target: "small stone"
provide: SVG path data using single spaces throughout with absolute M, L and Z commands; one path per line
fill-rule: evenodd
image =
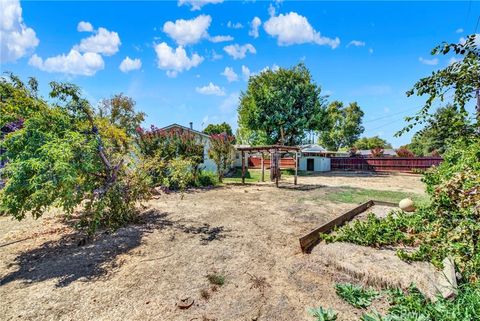
M 404 198 L 406 199 L 402 199 L 399 203 L 399 208 L 406 212 L 411 212 L 415 211 L 415 206 L 413 200 L 409 198 Z

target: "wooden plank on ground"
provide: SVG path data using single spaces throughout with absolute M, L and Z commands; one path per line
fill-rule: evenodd
M 397 206 L 397 204 L 389 202 L 378 201 L 370 200 L 360 205 L 332 220 L 316 228 L 310 232 L 299 239 L 300 245 L 303 253 L 307 252 L 315 245 L 320 241 L 320 233 L 326 233 L 330 231 L 335 227 L 343 225 L 346 222 L 352 219 L 357 215 L 365 211 L 369 208 L 375 205 L 392 206 Z

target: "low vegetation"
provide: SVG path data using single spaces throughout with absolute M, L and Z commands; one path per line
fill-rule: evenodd
M 317 308 L 313 308 L 309 309 L 309 313 L 314 317 L 316 321 L 332 321 L 337 320 L 337 312 L 336 312 L 332 309 L 331 308 L 325 309 L 323 307 L 319 307 Z
M 392 191 L 378 190 L 358 188 L 346 187 L 339 190 L 334 190 L 328 193 L 325 197 L 330 201 L 342 203 L 352 203 L 356 204 L 363 203 L 367 201 L 372 199 L 382 201 L 397 203 L 402 199 L 407 197 L 411 198 L 418 204 L 424 204 L 428 202 L 428 197 L 420 194 Z
M 379 297 L 379 292 L 373 289 L 365 289 L 360 286 L 348 283 L 340 283 L 335 285 L 337 295 L 353 306 L 357 308 L 367 308 L 372 304 L 372 300 Z

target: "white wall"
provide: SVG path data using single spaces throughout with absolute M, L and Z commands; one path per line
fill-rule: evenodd
M 299 170 L 306 171 L 307 169 L 307 159 L 314 159 L 314 171 L 318 171 L 323 172 L 332 170 L 331 169 L 331 162 L 330 158 L 325 157 L 313 156 L 301 156 L 299 159 Z

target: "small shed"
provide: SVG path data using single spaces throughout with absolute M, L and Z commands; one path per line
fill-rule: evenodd
M 323 172 L 331 170 L 331 162 L 330 158 L 332 153 L 328 151 L 321 146 L 313 144 L 309 145 L 303 145 L 301 148 L 301 152 L 299 160 L 299 170 L 304 171 L 310 171 Z

